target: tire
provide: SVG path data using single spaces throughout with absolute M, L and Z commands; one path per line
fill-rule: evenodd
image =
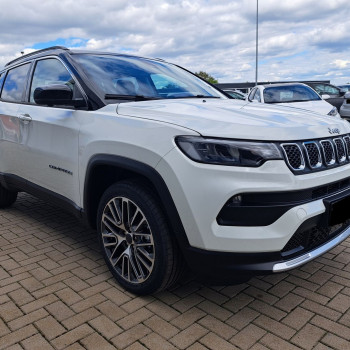
M 5 188 L 0 184 L 0 209 L 6 208 L 10 206 L 16 201 L 18 192 L 12 191 L 10 191 Z
M 98 210 L 97 223 L 100 245 L 107 265 L 119 284 L 132 293 L 142 295 L 154 293 L 166 289 L 177 281 L 183 266 L 183 261 L 176 243 L 171 234 L 164 215 L 151 191 L 147 187 L 136 181 L 123 181 L 112 185 L 106 190 L 101 199 Z

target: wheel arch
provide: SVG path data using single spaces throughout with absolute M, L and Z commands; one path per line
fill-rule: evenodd
M 88 163 L 85 180 L 83 201 L 84 209 L 84 218 L 92 228 L 96 228 L 96 220 L 98 205 L 101 197 L 106 189 L 115 182 L 128 179 L 134 179 L 142 183 L 151 188 L 156 196 L 170 226 L 171 231 L 175 234 L 176 239 L 181 248 L 189 247 L 189 243 L 179 215 L 169 190 L 164 180 L 158 172 L 152 167 L 144 163 L 120 156 L 104 154 L 99 154 L 92 157 Z

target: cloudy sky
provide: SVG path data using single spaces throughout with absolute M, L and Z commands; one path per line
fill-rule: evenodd
M 158 57 L 183 66 L 193 71 L 204 70 L 218 79 L 220 83 L 255 81 L 255 70 L 256 0 L 102 0 L 98 1 L 78 0 L 0 0 L 0 66 L 20 55 L 22 50 L 26 53 L 52 45 L 63 45 L 68 47 L 128 53 L 150 57 Z M 350 83 L 350 0 L 259 0 L 259 81 L 294 80 L 331 80 L 332 84 Z

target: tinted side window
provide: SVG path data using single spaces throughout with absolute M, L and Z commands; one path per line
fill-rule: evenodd
M 60 61 L 56 59 L 45 59 L 37 62 L 34 73 L 31 87 L 30 96 L 30 102 L 35 103 L 33 96 L 34 92 L 37 87 L 42 87 L 50 85 L 64 84 L 68 86 L 73 92 L 73 98 L 77 97 L 81 97 L 81 95 L 77 88 L 75 87 L 75 83 L 71 75 Z
M 1 96 L 2 99 L 9 101 L 21 102 L 24 91 L 26 85 L 27 75 L 30 66 L 29 62 L 28 64 L 22 65 L 13 69 L 9 70 L 7 75 L 5 81 L 2 91 Z
M 340 93 L 340 92 L 337 88 L 327 85 L 325 88 L 325 92 L 331 94 L 335 95 L 339 95 Z
M 313 87 L 316 91 L 317 93 L 321 95 L 325 93 L 325 87 L 322 85 L 314 85 Z

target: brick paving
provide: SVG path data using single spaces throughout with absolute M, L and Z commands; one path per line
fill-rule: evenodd
M 137 297 L 125 291 L 115 283 L 105 264 L 99 251 L 95 233 L 90 231 L 72 216 L 27 194 L 21 194 L 12 208 L 0 211 L 0 349 L 15 350 L 67 349 L 71 350 L 88 349 L 165 350 L 170 349 L 211 350 L 251 349 L 255 350 L 272 349 L 336 349 L 343 350 L 350 349 L 350 240 L 346 241 L 317 260 L 291 272 L 254 279 L 244 284 L 232 286 L 205 286 L 189 276 L 170 290 L 151 296 Z

